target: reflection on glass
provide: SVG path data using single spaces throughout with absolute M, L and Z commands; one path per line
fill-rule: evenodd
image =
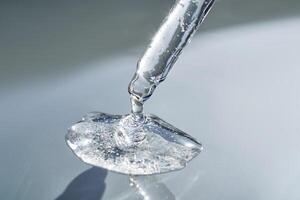
M 176 200 L 175 196 L 169 189 L 165 184 L 157 180 L 158 179 L 154 176 L 130 176 L 129 178 L 131 187 L 134 188 L 139 199 L 148 200 Z

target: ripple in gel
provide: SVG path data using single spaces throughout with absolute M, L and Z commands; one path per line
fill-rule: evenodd
M 113 171 L 126 174 L 141 175 L 154 174 L 167 172 L 184 168 L 187 163 L 199 154 L 202 148 L 201 144 L 190 136 L 176 128 L 154 115 L 141 115 L 138 117 L 133 114 L 125 115 L 112 115 L 98 112 L 94 112 L 86 115 L 82 120 L 75 124 L 70 128 L 66 137 L 67 143 L 75 154 L 83 161 L 91 165 L 102 167 Z

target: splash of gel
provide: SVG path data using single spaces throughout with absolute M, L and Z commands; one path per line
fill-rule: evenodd
M 89 164 L 105 168 L 116 172 L 137 175 L 156 174 L 180 169 L 185 167 L 186 163 L 200 153 L 202 146 L 193 138 L 154 115 L 145 115 L 141 118 L 135 120 L 134 115 L 112 115 L 98 112 L 94 112 L 87 115 L 80 121 L 71 127 L 66 137 L 67 144 L 80 159 Z

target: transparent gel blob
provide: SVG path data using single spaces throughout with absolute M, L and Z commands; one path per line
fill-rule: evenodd
M 199 154 L 202 148 L 201 144 L 190 136 L 176 128 L 154 115 L 143 115 L 137 116 L 133 114 L 127 115 L 112 115 L 98 112 L 94 112 L 84 116 L 82 120 L 75 124 L 70 128 L 66 137 L 67 143 L 74 153 L 83 161 L 89 164 L 124 174 L 141 175 L 154 174 L 167 172 L 184 168 L 188 161 L 189 161 Z

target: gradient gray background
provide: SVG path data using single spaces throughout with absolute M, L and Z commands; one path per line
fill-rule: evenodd
M 64 136 L 67 128 L 87 112 L 96 110 L 111 113 L 129 113 L 127 85 L 135 69 L 135 64 L 153 34 L 173 3 L 169 0 L 74 1 L 0 1 L 0 150 L 1 154 L 0 171 L 0 199 L 59 199 L 83 199 L 87 200 L 106 199 L 133 199 L 137 197 L 129 186 L 127 177 L 88 166 L 76 159 L 64 143 Z M 146 112 L 154 113 L 195 137 L 204 144 L 205 150 L 185 170 L 157 177 L 180 199 L 299 199 L 300 157 L 299 137 L 300 129 L 300 68 L 299 50 L 300 46 L 300 1 L 296 0 L 219 0 L 197 34 L 174 67 L 166 81 L 158 88 L 153 97 L 146 105 Z

